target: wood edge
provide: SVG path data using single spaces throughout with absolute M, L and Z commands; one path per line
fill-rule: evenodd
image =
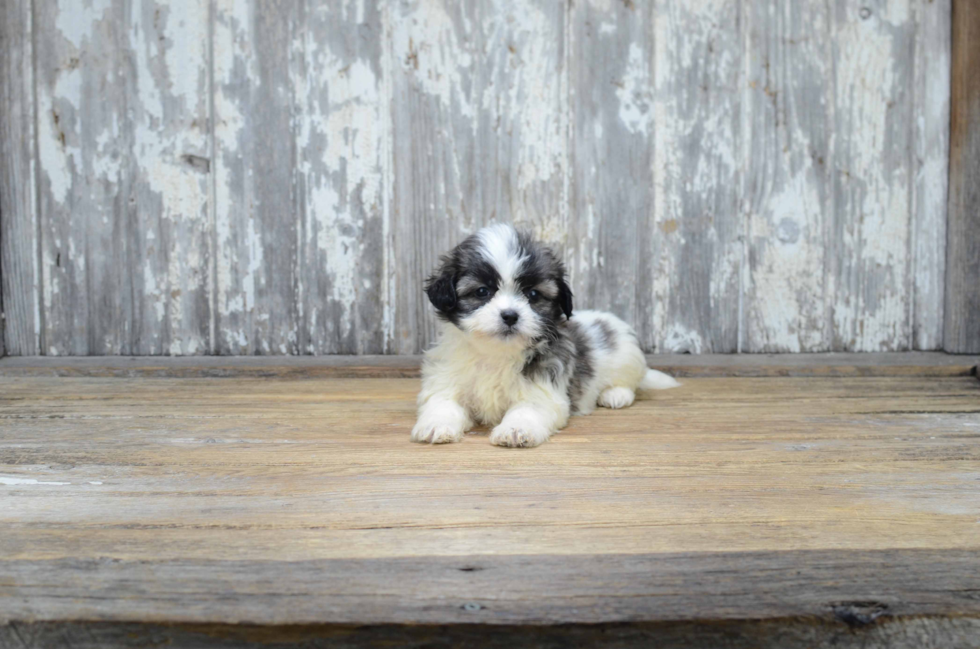
M 293 379 L 416 378 L 420 376 L 421 356 L 328 356 L 318 357 L 0 357 L 0 377 L 149 378 L 268 378 Z M 648 365 L 679 378 L 743 377 L 748 378 L 831 377 L 952 377 L 977 375 L 977 357 L 952 355 L 939 352 L 910 352 L 889 354 L 722 355 L 647 355 Z
M 956 548 L 735 551 L 560 555 L 551 554 L 382 557 L 359 559 L 259 560 L 56 558 L 0 561 L 0 626 L 23 621 L 225 625 L 250 624 L 258 626 L 457 624 L 541 626 L 570 624 L 675 623 L 727 620 L 834 619 L 860 622 L 860 618 L 980 617 L 979 555 L 973 547 Z M 516 580 L 528 580 L 529 587 L 509 590 Z M 335 585 L 357 581 L 354 592 Z M 149 592 L 164 593 L 167 597 L 144 597 Z M 224 594 L 221 602 L 211 600 L 214 593 Z
M 794 648 L 828 644 L 839 648 L 911 647 L 929 639 L 924 631 L 955 646 L 966 646 L 980 628 L 980 616 L 884 616 L 866 622 L 822 617 L 793 617 L 766 619 L 728 619 L 668 622 L 627 622 L 588 624 L 502 625 L 472 623 L 432 624 L 325 624 L 299 625 L 120 623 L 73 620 L 47 622 L 15 621 L 0 625 L 0 643 L 8 633 L 14 641 L 9 646 L 40 647 L 52 636 L 68 647 L 67 638 L 80 638 L 82 646 L 130 647 L 144 644 L 201 647 L 230 645 L 245 647 L 286 646 L 335 641 L 345 647 L 438 646 L 499 647 L 528 646 L 615 646 L 627 648 L 656 646 L 663 648 L 700 646 L 754 646 Z
M 961 353 L 980 353 L 980 332 L 975 315 L 980 304 L 980 286 L 974 279 L 980 263 L 980 192 L 976 191 L 975 176 L 980 167 L 980 90 L 975 81 L 980 68 L 980 9 L 974 0 L 951 0 L 950 58 L 950 123 L 948 172 L 946 265 L 944 307 L 944 347 L 947 351 Z

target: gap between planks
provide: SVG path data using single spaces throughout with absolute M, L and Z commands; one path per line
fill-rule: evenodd
M 280 378 L 303 379 L 326 378 L 418 378 L 422 356 L 365 356 L 206 356 L 184 357 L 143 356 L 135 357 L 0 357 L 0 377 L 35 376 L 59 377 L 178 378 Z M 976 375 L 980 357 L 932 352 L 877 353 L 647 355 L 648 365 L 677 377 L 758 377 L 857 376 L 877 377 L 890 376 L 917 376 L 932 377 Z

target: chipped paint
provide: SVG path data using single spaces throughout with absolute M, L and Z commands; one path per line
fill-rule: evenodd
M 70 485 L 70 482 L 44 481 L 40 481 L 36 479 L 9 477 L 0 476 L 0 485 L 11 486 L 45 485 L 60 486 Z
M 415 353 L 436 331 L 419 286 L 440 252 L 489 221 L 515 221 L 565 249 L 578 304 L 614 310 L 633 322 L 645 347 L 663 352 L 932 349 L 941 343 L 947 165 L 949 0 L 874 2 L 862 6 L 801 0 L 760 5 L 738 0 L 650 3 L 597 0 L 561 4 L 539 0 L 467 0 L 461 3 L 385 0 L 261 4 L 256 0 L 146 2 L 122 12 L 108 0 L 37 0 L 36 156 L 39 204 L 38 309 L 30 326 L 49 353 Z
M 616 95 L 620 102 L 619 117 L 629 132 L 645 136 L 649 134 L 653 116 L 652 105 L 653 98 L 650 69 L 650 60 L 639 44 L 631 42 L 625 70 L 622 80 L 616 83 Z

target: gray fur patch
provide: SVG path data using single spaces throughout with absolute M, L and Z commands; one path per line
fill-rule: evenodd
M 592 326 L 593 330 L 596 334 L 598 345 L 605 349 L 612 349 L 616 347 L 616 333 L 606 321 L 599 319 L 594 322 Z

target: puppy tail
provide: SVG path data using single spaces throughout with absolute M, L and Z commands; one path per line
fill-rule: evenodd
M 649 390 L 664 390 L 679 387 L 681 384 L 672 377 L 662 372 L 652 369 L 648 369 L 644 377 L 639 386 L 640 389 Z

